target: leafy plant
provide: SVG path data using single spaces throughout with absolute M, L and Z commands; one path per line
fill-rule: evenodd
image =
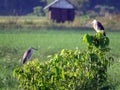
M 45 11 L 44 13 L 43 7 L 37 6 L 33 8 L 33 11 L 34 15 L 41 16 L 45 16 Z
M 54 55 L 53 57 L 49 57 L 49 61 L 43 62 L 39 62 L 38 59 L 36 59 L 32 61 L 30 61 L 21 67 L 15 69 L 13 75 L 19 80 L 20 84 L 20 88 L 34 90 L 38 89 L 39 90 L 83 90 L 90 90 L 107 89 L 109 88 L 107 84 L 107 68 L 110 64 L 110 61 L 114 58 L 107 56 L 107 52 L 109 52 L 109 38 L 103 36 L 102 32 L 93 36 L 86 34 L 84 35 L 83 40 L 87 45 L 87 49 L 84 51 L 76 50 L 76 51 L 64 49 L 59 53 Z

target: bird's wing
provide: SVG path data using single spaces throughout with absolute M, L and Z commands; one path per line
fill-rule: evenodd
M 34 50 L 30 49 L 28 51 L 28 58 L 29 60 L 31 56 L 33 52 L 33 51 Z
M 98 29 L 100 30 L 104 30 L 104 29 L 103 25 L 99 22 L 97 22 Z
M 25 64 L 26 60 L 27 62 L 27 57 L 23 59 L 22 63 Z
M 30 58 L 32 53 L 30 49 L 28 50 L 24 53 L 23 58 L 22 60 L 23 64 Z

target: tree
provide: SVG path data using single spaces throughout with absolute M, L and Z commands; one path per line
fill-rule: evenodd
M 7 15 L 17 15 L 15 14 L 20 15 L 26 15 L 24 14 L 32 13 L 33 12 L 33 8 L 37 6 L 39 6 L 44 7 L 46 4 L 47 3 L 46 0 L 1 0 L 0 3 L 0 14 Z
M 77 13 L 76 14 L 78 15 L 85 14 L 89 6 L 89 0 L 70 0 L 70 1 L 76 8 Z
M 33 8 L 34 12 L 33 10 L 34 14 L 34 15 L 41 16 L 45 16 L 45 12 L 44 12 L 42 7 L 38 6 Z
M 109 13 L 114 11 L 115 9 L 116 8 L 112 6 L 102 5 L 97 5 L 96 4 L 95 9 L 98 9 L 99 15 L 104 16 L 107 14 L 105 13 Z

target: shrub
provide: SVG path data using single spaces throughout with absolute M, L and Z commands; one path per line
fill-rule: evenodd
M 44 62 L 40 62 L 36 59 L 32 61 L 30 61 L 21 67 L 15 69 L 14 72 L 14 76 L 19 80 L 20 84 L 20 88 L 34 90 L 38 89 L 39 90 L 90 90 L 107 89 L 109 88 L 106 83 L 107 83 L 107 68 L 110 64 L 111 59 L 114 59 L 111 57 L 107 56 L 107 52 L 110 50 L 108 46 L 109 44 L 109 38 L 102 35 L 102 33 L 99 33 L 94 36 L 88 35 L 89 34 L 84 35 L 83 40 L 87 45 L 87 50 L 83 51 L 77 50 L 76 51 L 63 49 L 61 52 L 49 58 L 49 61 Z
M 33 10 L 34 15 L 41 16 L 45 16 L 45 11 L 44 13 L 43 7 L 37 6 L 38 7 L 34 7 Z

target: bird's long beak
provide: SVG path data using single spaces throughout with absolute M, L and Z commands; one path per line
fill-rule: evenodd
M 39 49 L 32 47 L 32 49 L 37 50 Z
M 35 48 L 34 48 L 34 50 L 39 50 Z

